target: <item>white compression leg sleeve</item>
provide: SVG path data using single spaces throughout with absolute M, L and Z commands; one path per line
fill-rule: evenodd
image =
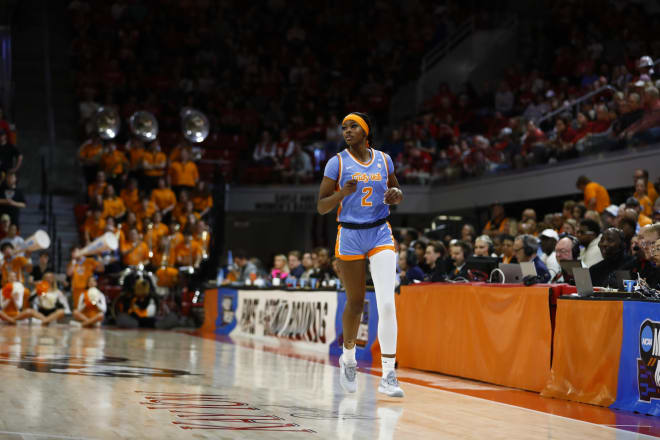
M 369 257 L 371 273 L 374 285 L 377 302 L 378 316 L 378 336 L 380 345 L 381 353 L 386 354 L 395 354 L 397 342 L 397 325 L 394 296 L 396 269 L 396 254 L 391 250 L 384 250 Z

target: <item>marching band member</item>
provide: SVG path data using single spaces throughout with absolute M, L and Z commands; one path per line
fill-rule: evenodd
M 86 244 L 92 241 L 96 238 L 103 234 L 104 228 L 105 230 L 106 221 L 103 217 L 103 212 L 102 207 L 98 206 L 92 210 L 92 215 L 87 217 L 83 227 Z
M 103 207 L 103 211 L 102 216 L 105 220 L 109 217 L 113 218 L 117 220 L 121 219 L 126 213 L 126 207 L 124 203 L 123 199 L 117 196 L 113 185 L 107 185 L 104 192 Z
M 203 258 L 209 255 L 210 235 L 208 225 L 202 220 L 200 220 L 195 223 L 193 240 L 199 244 L 203 252 Z
M 97 282 L 95 277 L 91 276 L 88 280 L 87 289 L 85 290 L 83 295 L 80 295 L 76 308 L 73 312 L 73 318 L 77 321 L 81 322 L 82 327 L 89 328 L 95 326 L 103 320 L 107 307 L 105 296 L 97 287 Z
M 151 261 L 152 267 L 156 268 L 155 273 L 158 286 L 170 288 L 175 286 L 178 281 L 178 270 L 175 266 L 175 260 L 174 249 L 171 248 L 170 243 L 170 238 L 167 236 L 161 236 L 159 240 Z
M 134 266 L 139 264 L 148 262 L 149 258 L 149 250 L 147 244 L 143 241 L 142 241 L 137 229 L 131 229 L 128 238 L 128 242 L 121 248 L 122 262 L 128 266 Z
M 192 232 L 188 230 L 185 235 L 184 241 L 175 247 L 175 257 L 177 266 L 190 266 L 198 268 L 202 260 L 203 251 L 199 243 L 193 240 Z
M 207 188 L 207 184 L 203 181 L 199 180 L 196 185 L 194 190 L 191 194 L 191 199 L 193 202 L 195 212 L 199 214 L 200 218 L 204 218 L 210 211 L 213 205 L 213 200 L 212 196 L 210 192 Z
M 33 296 L 32 303 L 33 308 L 31 310 L 33 317 L 40 320 L 43 326 L 47 326 L 52 322 L 58 320 L 64 316 L 71 313 L 68 303 L 64 295 L 57 287 L 56 281 L 53 272 L 46 272 L 42 281 L 38 282 L 35 288 L 36 292 Z
M 76 258 L 79 248 L 73 248 L 71 255 L 71 261 L 67 268 L 67 274 L 71 279 L 72 295 L 73 305 L 78 304 L 79 297 L 86 289 L 90 278 L 96 273 L 104 272 L 105 268 L 102 262 L 99 261 L 92 257 L 82 257 Z
M 141 203 L 139 209 L 135 213 L 137 218 L 137 222 L 138 230 L 142 230 L 144 225 L 146 224 L 156 211 L 156 205 L 147 197 L 141 198 Z
M 32 317 L 32 310 L 22 310 L 24 302 L 25 288 L 17 279 L 16 273 L 10 271 L 7 274 L 6 281 L 3 285 L 0 300 L 0 319 L 8 323 L 13 325 L 17 323 L 17 321 Z

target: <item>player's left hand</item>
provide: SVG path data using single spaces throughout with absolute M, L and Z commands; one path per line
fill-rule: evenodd
M 402 200 L 403 196 L 402 192 L 399 188 L 395 187 L 391 187 L 385 192 L 384 197 L 384 203 L 390 205 L 394 205 L 399 204 Z

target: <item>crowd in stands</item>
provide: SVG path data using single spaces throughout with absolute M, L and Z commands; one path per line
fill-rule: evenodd
M 618 288 L 614 272 L 621 270 L 630 272 L 631 279 L 636 280 L 638 275 L 653 289 L 660 290 L 660 186 L 652 183 L 646 170 L 640 169 L 635 171 L 629 195 L 622 204 L 613 204 L 607 189 L 585 176 L 580 176 L 575 186 L 583 193 L 583 201 L 566 200 L 561 212 L 537 213 L 533 208 L 523 209 L 520 218 L 509 218 L 501 204 L 492 205 L 490 218 L 481 230 L 468 223 L 464 224 L 458 234 L 444 234 L 440 238 L 435 231 L 428 231 L 424 234 L 412 228 L 395 229 L 394 234 L 398 257 L 398 270 L 399 285 L 425 281 L 438 282 L 488 281 L 490 274 L 479 271 L 480 263 L 477 258 L 475 266 L 470 267 L 470 261 L 477 257 L 490 257 L 507 264 L 532 262 L 538 277 L 532 281 L 544 283 L 574 282 L 572 274 L 562 267 L 561 262 L 575 261 L 590 272 L 594 286 Z M 275 255 L 270 272 L 257 258 L 248 258 L 244 251 L 237 251 L 224 283 L 236 285 L 310 287 L 335 287 L 341 278 L 338 265 L 328 249 L 323 247 L 303 252 L 295 250 Z

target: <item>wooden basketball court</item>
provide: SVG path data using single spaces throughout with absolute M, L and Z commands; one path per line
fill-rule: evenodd
M 358 439 L 631 439 L 660 437 L 660 424 L 652 417 L 615 412 L 608 409 L 543 398 L 531 393 L 435 374 L 406 370 L 398 371 L 406 397 L 402 399 L 387 398 L 376 392 L 379 371 L 362 368 L 356 395 L 347 395 L 340 389 L 336 360 L 325 355 L 295 351 L 286 346 L 266 346 L 252 341 L 200 336 L 178 332 L 130 331 L 107 329 L 88 330 L 59 324 L 49 327 L 0 325 L 0 439 L 303 439 L 307 438 Z

